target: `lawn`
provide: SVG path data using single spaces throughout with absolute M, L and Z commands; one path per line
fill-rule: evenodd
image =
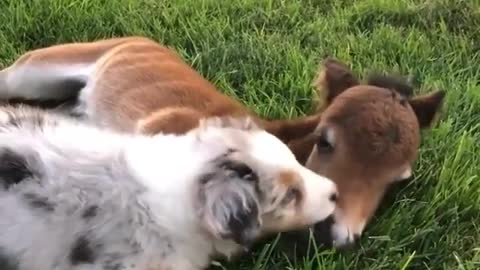
M 362 269 L 480 269 L 480 2 L 476 0 L 419 0 L 397 1 L 375 0 L 281 0 L 170 0 L 0 0 L 0 65 L 5 66 L 26 50 L 61 42 L 84 41 L 115 36 L 145 35 L 177 49 L 194 68 L 228 94 L 237 97 L 261 114 L 270 117 L 291 117 L 307 113 L 311 110 L 312 80 L 320 60 L 326 56 L 333 56 L 350 63 L 355 71 L 363 73 L 373 69 L 397 71 L 414 77 L 425 86 L 418 92 L 425 92 L 432 88 L 444 88 L 447 92 L 446 102 L 440 120 L 433 130 L 425 132 L 413 182 L 396 189 L 372 221 L 357 248 L 349 251 L 324 250 L 313 258 L 300 258 L 296 261 L 290 261 L 269 245 L 235 263 L 213 266 L 212 269 Z

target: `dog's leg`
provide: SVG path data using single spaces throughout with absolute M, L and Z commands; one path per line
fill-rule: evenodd
M 19 57 L 12 65 L 0 71 L 0 99 L 7 100 L 33 100 L 37 101 L 46 100 L 66 100 L 75 97 L 87 82 L 95 68 L 97 61 L 110 50 L 115 47 L 130 41 L 138 40 L 140 38 L 132 37 L 127 38 L 122 38 L 103 40 L 92 42 L 63 44 L 34 50 L 28 52 Z

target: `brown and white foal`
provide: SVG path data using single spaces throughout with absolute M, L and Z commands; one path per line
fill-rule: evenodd
M 353 243 L 362 233 L 367 223 L 377 208 L 388 186 L 393 182 L 410 178 L 420 142 L 420 130 L 431 125 L 443 101 L 444 91 L 437 91 L 418 97 L 412 97 L 412 88 L 401 81 L 381 76 L 362 82 L 345 64 L 333 59 L 326 60 L 314 85 L 318 93 L 322 96 L 325 107 L 319 113 L 295 119 L 265 120 L 239 102 L 223 94 L 187 64 L 173 51 L 151 40 L 140 37 L 126 37 L 83 43 L 64 44 L 30 51 L 23 55 L 9 67 L 0 72 L 0 98 L 8 100 L 54 100 L 61 101 L 77 98 L 74 111 L 101 126 L 123 132 L 160 133 L 184 133 L 198 125 L 199 119 L 212 116 L 238 116 L 251 115 L 259 125 L 282 140 L 292 149 L 298 160 L 314 171 L 333 180 L 339 188 L 338 208 L 329 223 L 316 226 L 329 231 L 322 233 L 330 244 L 340 247 Z

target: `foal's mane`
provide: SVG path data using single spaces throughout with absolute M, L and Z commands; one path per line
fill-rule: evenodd
M 414 87 L 415 87 L 411 81 L 399 75 L 386 74 L 378 73 L 371 73 L 367 78 L 367 84 L 383 88 L 389 89 L 398 93 L 406 98 L 412 97 L 414 93 Z

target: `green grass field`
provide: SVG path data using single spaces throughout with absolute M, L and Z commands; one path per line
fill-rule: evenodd
M 428 87 L 446 89 L 447 98 L 440 121 L 433 130 L 425 133 L 419 159 L 416 165 L 414 181 L 400 188 L 390 197 L 369 226 L 357 249 L 346 252 L 324 250 L 315 257 L 290 261 L 269 246 L 234 263 L 211 267 L 214 269 L 350 269 L 480 269 L 480 2 L 476 0 L 417 0 L 397 1 L 375 0 L 303 0 L 170 0 L 1 0 L 0 5 L 0 65 L 6 66 L 26 50 L 61 42 L 84 41 L 115 36 L 144 35 L 153 38 L 177 49 L 193 66 L 222 90 L 240 99 L 261 114 L 270 117 L 291 117 L 311 111 L 312 81 L 319 62 L 324 56 L 334 56 L 351 64 L 355 71 L 363 73 L 372 69 L 397 71 L 416 76 L 425 87 L 420 92 L 429 91 Z

